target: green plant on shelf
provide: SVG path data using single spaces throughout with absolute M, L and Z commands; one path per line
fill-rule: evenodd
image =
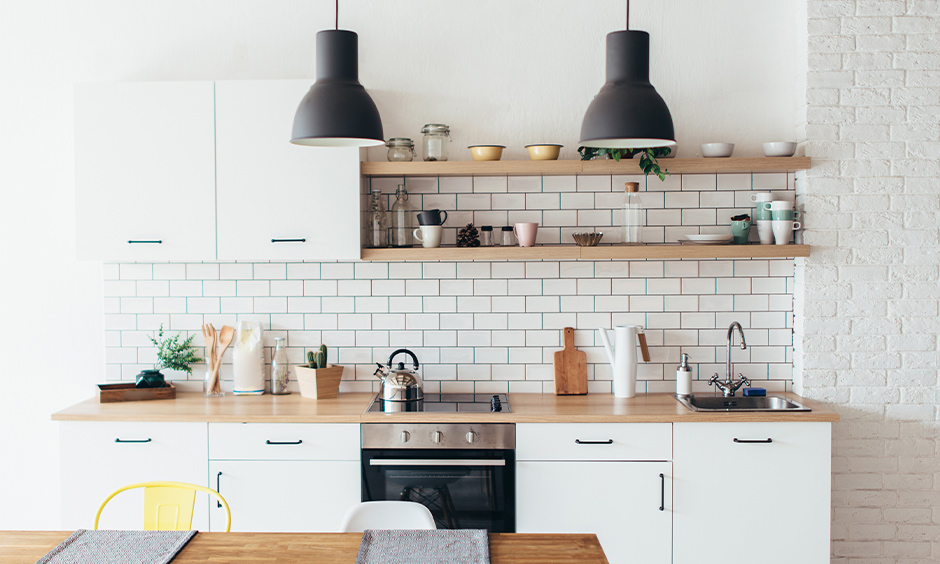
M 671 153 L 672 149 L 668 147 L 624 149 L 612 148 L 579 147 L 578 151 L 581 156 L 581 160 L 589 160 L 608 156 L 618 162 L 622 159 L 632 159 L 635 155 L 639 155 L 639 166 L 646 176 L 654 174 L 664 181 L 666 176 L 670 174 L 667 169 L 661 167 L 658 162 L 658 158 L 667 156 Z
M 156 336 L 152 335 L 147 337 L 157 349 L 157 357 L 158 363 L 154 365 L 155 370 L 169 369 L 181 371 L 192 374 L 191 364 L 204 362 L 196 353 L 196 349 L 191 345 L 195 335 L 191 335 L 184 340 L 179 332 L 171 337 L 164 337 L 164 329 L 162 323 Z

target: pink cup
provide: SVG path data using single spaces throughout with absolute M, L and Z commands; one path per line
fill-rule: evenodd
M 520 247 L 530 247 L 535 245 L 539 223 L 516 223 L 513 230 L 517 238 Z

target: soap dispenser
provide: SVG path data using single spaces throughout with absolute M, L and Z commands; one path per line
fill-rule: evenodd
M 681 356 L 681 362 L 676 371 L 676 396 L 681 397 L 692 396 L 692 373 L 691 369 L 688 365 L 689 355 L 684 352 Z

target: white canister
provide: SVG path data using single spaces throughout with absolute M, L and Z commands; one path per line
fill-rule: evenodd
M 262 328 L 260 322 L 239 321 L 237 325 L 233 355 L 234 371 L 234 381 L 233 392 L 237 395 L 262 395 L 264 391 L 264 362 L 262 340 Z
M 692 371 L 688 365 L 689 355 L 683 352 L 681 359 L 681 363 L 676 372 L 676 396 L 687 396 L 692 394 Z

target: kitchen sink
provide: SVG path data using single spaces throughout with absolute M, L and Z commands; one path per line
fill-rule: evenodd
M 763 412 L 774 411 L 797 412 L 808 412 L 812 410 L 797 402 L 780 396 L 770 395 L 762 397 L 758 396 L 727 397 L 719 396 L 694 396 L 676 397 L 679 402 L 692 411 L 714 412 Z

